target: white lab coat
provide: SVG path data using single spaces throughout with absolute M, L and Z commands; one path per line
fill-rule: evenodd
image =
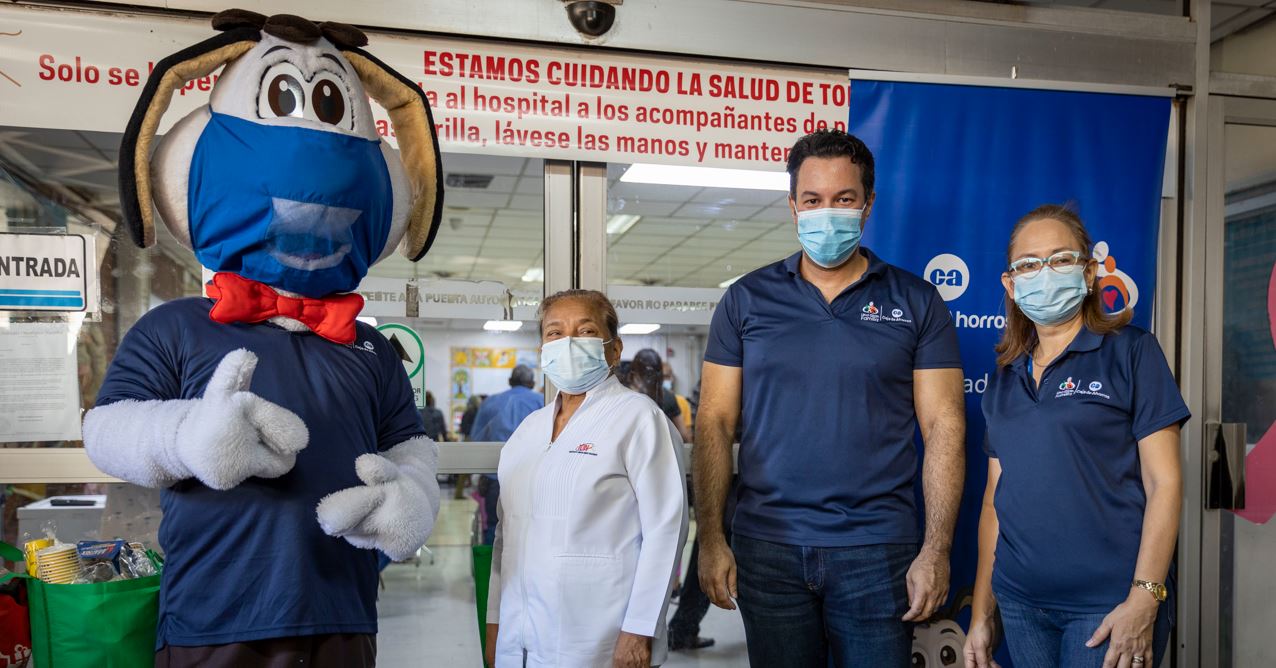
M 681 440 L 671 422 L 649 397 L 630 390 L 611 376 L 587 395 L 558 438 L 550 442 L 558 400 L 526 417 L 501 452 L 498 474 L 501 488 L 486 621 L 499 624 L 496 668 L 609 668 L 620 631 L 653 637 L 652 665 L 663 664 L 667 650 L 665 616 L 675 573 L 687 532 L 687 504 Z

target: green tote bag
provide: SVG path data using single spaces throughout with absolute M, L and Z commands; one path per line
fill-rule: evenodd
M 27 578 L 31 620 L 32 652 L 37 668 L 134 668 L 153 665 L 159 604 L 160 575 L 136 579 L 93 584 L 48 584 L 34 578 Z

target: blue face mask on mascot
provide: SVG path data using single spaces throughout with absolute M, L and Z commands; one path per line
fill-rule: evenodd
M 393 198 L 390 178 L 378 141 L 314 129 L 263 124 L 214 112 L 198 141 L 190 170 L 188 208 L 194 251 L 201 264 L 209 269 L 234 273 L 286 291 L 314 298 L 354 290 L 383 251 L 392 223 Z

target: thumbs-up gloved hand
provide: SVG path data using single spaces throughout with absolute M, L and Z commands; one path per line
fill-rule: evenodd
M 438 456 L 437 445 L 427 437 L 421 436 L 403 442 L 381 454 L 365 454 L 357 458 L 355 463 L 356 473 L 365 484 L 333 493 L 323 498 L 317 508 L 318 520 L 325 533 L 335 537 L 343 537 L 355 547 L 380 550 L 397 562 L 410 557 L 425 543 L 431 532 L 440 504 L 440 494 L 436 476 Z
M 276 478 L 288 472 L 295 464 L 297 454 L 308 444 L 308 430 L 298 415 L 248 391 L 258 358 L 248 350 L 240 349 L 227 354 L 218 365 L 200 400 L 123 401 L 90 410 L 84 420 L 84 441 L 89 457 L 102 472 L 148 487 L 165 487 L 192 476 L 215 490 L 231 489 L 250 477 Z

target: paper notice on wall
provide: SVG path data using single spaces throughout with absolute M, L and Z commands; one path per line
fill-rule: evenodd
M 80 418 L 81 406 L 77 369 L 76 338 L 72 323 L 12 323 L 0 330 L 0 443 L 81 440 Z

